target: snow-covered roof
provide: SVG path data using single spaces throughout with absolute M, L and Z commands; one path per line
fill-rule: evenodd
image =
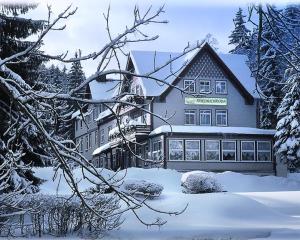
M 175 73 L 184 69 L 184 68 L 189 60 L 183 56 L 172 62 L 172 69 L 170 69 L 170 64 L 149 76 L 162 80 L 166 82 L 166 84 L 152 79 L 146 78 L 141 78 L 141 82 L 145 97 L 146 96 L 158 96 L 167 89 L 169 85 L 175 80 L 176 76 L 171 72 Z M 134 51 L 129 52 L 134 65 L 136 73 L 141 75 L 149 73 L 153 71 L 154 67 L 154 61 L 156 68 L 165 64 L 171 59 L 178 57 L 181 53 L 171 52 L 166 52 L 144 51 Z
M 153 130 L 150 134 L 150 136 L 152 135 L 156 135 L 158 134 L 171 132 L 176 133 L 200 133 L 198 134 L 205 133 L 226 134 L 237 134 L 256 135 L 274 135 L 276 131 L 275 130 L 267 129 L 263 129 L 247 127 L 228 127 L 206 126 L 196 126 L 174 125 L 163 125 Z
M 92 154 L 93 156 L 97 155 L 106 150 L 111 148 L 111 147 L 110 143 L 107 143 L 103 145 L 94 150 Z
M 91 93 L 91 97 L 93 100 L 110 99 L 117 95 L 119 93 L 118 90 L 119 92 L 120 81 L 108 80 L 109 81 L 102 82 L 94 80 L 95 81 L 90 82 L 89 85 Z
M 176 78 L 180 72 L 184 70 L 185 66 L 195 57 L 202 47 L 200 47 L 183 56 L 175 60 L 170 64 L 164 67 L 158 71 L 152 74 L 151 76 L 165 81 L 166 83 L 157 82 L 151 79 L 145 78 L 141 78 L 142 87 L 144 91 L 144 96 L 160 96 L 169 86 Z M 135 68 L 136 73 L 141 75 L 149 73 L 153 71 L 154 67 L 158 67 L 163 65 L 167 63 L 170 59 L 178 57 L 182 53 L 176 52 L 165 52 L 147 51 L 133 50 L 130 52 L 130 56 Z M 251 72 L 247 64 L 247 57 L 243 55 L 231 54 L 223 54 L 217 53 L 217 54 L 225 64 L 228 67 L 243 86 L 254 98 L 259 98 L 257 91 L 256 93 L 255 79 L 251 76 Z
M 260 98 L 260 97 L 256 89 L 256 82 L 254 78 L 252 76 L 250 69 L 247 64 L 248 59 L 247 56 L 238 54 L 228 54 L 218 53 L 219 56 L 226 65 L 232 72 L 248 92 L 255 98 Z

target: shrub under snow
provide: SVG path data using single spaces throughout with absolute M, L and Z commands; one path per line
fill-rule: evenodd
M 222 187 L 214 177 L 210 174 L 206 172 L 191 172 L 183 174 L 181 181 L 181 186 L 183 187 L 183 191 L 184 193 L 193 194 L 205 193 L 220 192 L 222 191 Z
M 119 200 L 112 196 L 102 195 L 94 195 L 92 194 L 88 196 L 88 205 L 95 211 L 90 211 L 87 207 L 83 205 L 78 197 L 62 196 L 35 194 L 25 195 L 18 207 L 27 210 L 17 216 L 12 217 L 0 226 L 0 236 L 37 236 L 42 237 L 43 235 L 64 236 L 68 234 L 77 234 L 91 236 L 100 236 L 106 231 L 119 227 L 120 223 L 120 214 L 116 212 L 120 209 Z
M 163 186 L 159 184 L 154 183 L 145 181 L 146 180 L 127 180 L 124 184 L 124 188 L 128 193 L 133 194 L 138 194 L 148 196 L 159 196 L 163 190 Z

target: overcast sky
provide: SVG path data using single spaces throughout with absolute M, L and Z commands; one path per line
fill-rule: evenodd
M 44 0 L 39 2 L 38 8 L 28 14 L 28 17 L 36 19 L 43 19 L 47 18 L 47 4 L 51 4 L 54 16 L 62 11 L 71 3 L 73 7 L 78 7 L 77 13 L 65 22 L 67 26 L 65 30 L 52 32 L 47 36 L 44 42 L 44 50 L 50 54 L 56 54 L 61 53 L 67 50 L 71 53 L 78 49 L 82 50 L 83 54 L 99 50 L 107 41 L 107 35 L 105 29 L 105 22 L 103 16 L 110 3 L 111 9 L 111 13 L 110 24 L 113 34 L 121 33 L 127 25 L 131 25 L 133 17 L 132 13 L 135 5 L 139 6 L 141 10 L 145 10 L 151 5 L 154 12 L 160 6 L 165 4 L 165 13 L 159 18 L 162 20 L 168 20 L 169 24 L 157 24 L 146 26 L 145 31 L 150 34 L 157 34 L 161 37 L 154 42 L 149 43 L 129 44 L 128 49 L 152 50 L 163 51 L 180 51 L 186 46 L 187 42 L 194 42 L 202 39 L 209 33 L 218 40 L 218 47 L 220 52 L 227 52 L 233 47 L 228 45 L 228 37 L 234 26 L 232 20 L 239 6 L 243 8 L 247 14 L 247 7 L 250 1 L 232 0 L 146 0 L 141 1 L 127 0 L 56 0 L 48 1 Z M 92 62 L 90 61 L 82 64 L 87 75 L 94 73 L 97 65 L 97 61 Z M 288 1 L 279 0 L 267 1 L 269 2 L 284 5 L 288 3 Z

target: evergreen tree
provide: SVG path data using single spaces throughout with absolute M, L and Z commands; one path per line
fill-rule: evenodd
M 45 165 L 44 153 L 48 150 L 42 145 L 42 140 L 33 124 L 22 114 L 22 109 L 18 109 L 8 96 L 4 89 L 0 87 L 0 165 L 5 164 L 8 168 L 14 170 L 5 178 L 1 178 L 0 181 L 7 181 L 8 185 L 7 191 L 13 191 L 24 188 L 29 192 L 37 191 L 37 187 L 31 186 L 38 184 L 40 180 L 36 178 L 30 168 L 23 166 L 41 165 Z M 25 39 L 40 32 L 45 27 L 45 21 L 33 20 L 19 17 L 20 14 L 24 14 L 36 7 L 36 5 L 12 4 L 0 4 L 0 58 L 3 59 L 19 52 L 23 51 L 34 43 Z M 6 65 L 18 74 L 28 83 L 33 85 L 37 77 L 37 68 L 44 59 L 36 56 L 34 52 L 29 55 L 18 59 L 18 62 Z M 4 74 L 9 74 L 2 71 L 2 77 L 8 77 Z M 40 112 L 36 112 L 36 116 L 42 116 Z M 5 173 L 0 171 L 0 177 Z
M 292 33 L 293 34 L 299 38 L 300 36 L 300 4 L 291 4 L 293 5 L 289 5 L 284 9 L 283 14 L 285 22 L 287 26 Z M 285 34 L 284 41 L 290 44 L 288 45 L 294 46 L 296 43 L 296 39 L 289 34 Z
M 249 49 L 249 41 L 250 31 L 246 28 L 245 24 L 244 17 L 246 17 L 243 13 L 242 8 L 239 8 L 233 21 L 235 26 L 235 29 L 234 29 L 229 37 L 230 41 L 228 42 L 236 47 L 234 49 L 230 51 L 231 53 L 240 54 L 246 54 L 247 56 Z
M 35 20 L 19 17 L 19 15 L 26 14 L 30 10 L 34 9 L 38 6 L 35 4 L 0 4 L 0 58 L 4 58 L 25 50 L 26 49 L 34 44 L 34 42 L 25 40 L 28 37 L 38 33 L 45 27 L 46 22 L 41 20 Z M 28 55 L 23 57 L 19 59 L 18 63 L 8 65 L 11 69 L 19 74 L 22 78 L 27 80 L 28 83 L 33 83 L 37 77 L 36 70 L 41 63 L 46 60 L 44 58 L 40 57 L 33 53 L 30 53 L 30 59 Z
M 260 123 L 261 127 L 266 128 L 275 128 L 277 123 L 276 111 L 283 96 L 282 88 L 281 83 L 283 82 L 282 59 L 278 51 L 277 47 L 279 47 L 277 39 L 277 36 L 282 36 L 282 32 L 278 27 L 276 21 L 268 21 L 263 18 L 262 37 L 260 49 L 260 63 L 258 71 L 258 75 L 256 77 L 259 86 L 264 96 L 265 100 L 261 105 L 260 113 Z
M 277 111 L 278 121 L 276 129 L 275 139 L 276 139 L 275 145 L 275 149 L 277 154 L 283 162 L 287 163 L 288 166 L 291 171 L 300 170 L 300 78 L 299 67 L 298 72 L 294 70 L 289 70 L 291 73 L 288 72 L 288 84 L 286 88 L 287 93 L 283 99 Z
M 79 86 L 85 79 L 85 75 L 82 69 L 82 67 L 80 61 L 75 61 L 77 62 L 73 62 L 70 70 L 68 74 L 69 89 L 73 89 Z M 76 51 L 75 55 L 75 58 L 78 58 L 78 53 Z M 83 96 L 79 96 L 77 97 L 81 97 Z

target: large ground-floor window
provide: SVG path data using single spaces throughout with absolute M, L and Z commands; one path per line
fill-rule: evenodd
M 241 160 L 244 161 L 255 161 L 255 141 L 241 141 Z
M 184 159 L 183 142 L 183 140 L 169 140 L 169 160 L 177 161 L 182 160 Z
M 161 160 L 162 158 L 162 141 L 156 141 L 152 143 L 152 154 L 153 160 Z
M 222 160 L 225 161 L 236 161 L 236 141 L 231 141 L 225 140 L 227 141 L 222 141 Z
M 257 162 L 272 162 L 272 142 L 264 140 L 265 141 L 255 140 L 222 140 L 212 139 L 208 140 L 200 139 L 169 139 L 169 160 L 174 161 L 219 161 L 228 162 L 232 161 Z M 162 142 L 160 141 L 158 142 L 153 142 L 152 149 L 152 155 L 155 160 L 160 159 L 159 156 L 162 151 Z M 239 143 L 240 148 L 237 148 Z M 203 149 L 203 154 L 201 150 L 201 149 Z
M 190 160 L 199 160 L 201 159 L 200 152 L 200 140 L 185 140 L 185 159 L 189 161 Z
M 271 161 L 271 142 L 267 141 L 257 141 L 257 161 Z
M 206 140 L 205 143 L 205 157 L 207 161 L 219 161 L 220 159 L 220 141 L 218 140 Z

